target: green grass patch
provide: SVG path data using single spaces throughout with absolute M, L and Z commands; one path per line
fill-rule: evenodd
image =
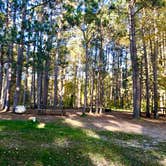
M 166 147 L 161 145 L 165 142 L 157 144 L 154 149 L 147 150 L 143 148 L 137 147 L 127 146 L 123 146 L 123 144 L 118 144 L 115 140 L 126 141 L 134 140 L 141 143 L 145 140 L 148 142 L 154 141 L 152 139 L 142 136 L 143 135 L 127 134 L 118 132 L 87 130 L 82 129 L 78 128 L 74 128 L 64 123 L 63 120 L 58 120 L 53 123 L 41 124 L 38 122 L 34 123 L 31 121 L 18 121 L 2 120 L 0 123 L 0 166 L 8 166 L 6 165 L 14 166 L 49 166 L 47 165 L 54 166 L 83 166 L 106 165 L 117 165 L 119 166 L 124 165 L 128 166 L 132 165 L 137 166 L 150 165 L 154 166 L 161 165 L 159 161 L 165 159 L 165 153 Z
M 108 131 L 110 132 L 106 131 L 98 131 L 98 134 L 102 135 L 108 138 L 109 139 L 118 139 L 126 141 L 131 140 L 136 140 L 140 142 L 147 141 L 152 141 L 150 140 L 152 139 L 147 136 L 139 134 L 126 133 L 120 132 L 116 131 L 118 132 L 114 132 Z

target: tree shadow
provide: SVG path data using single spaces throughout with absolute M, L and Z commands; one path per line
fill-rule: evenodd
M 47 165 L 55 166 L 57 165 L 66 166 L 70 165 L 75 166 L 79 166 L 110 165 L 112 163 L 116 165 L 128 165 L 126 166 L 135 165 L 159 165 L 159 159 L 156 155 L 146 152 L 140 148 L 128 147 L 124 147 L 120 145 L 116 144 L 110 140 L 106 140 L 102 139 L 102 135 L 100 133 L 96 132 L 88 134 L 87 131 L 79 128 L 74 128 L 69 125 L 65 123 L 64 119 L 62 120 L 58 120 L 53 123 L 47 123 L 40 127 L 39 126 L 40 122 L 24 121 L 0 121 L 0 161 L 0 165 L 33 165 L 35 166 L 40 165 L 49 166 Z

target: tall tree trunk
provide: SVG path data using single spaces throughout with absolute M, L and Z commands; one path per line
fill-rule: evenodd
M 53 34 L 49 34 L 51 35 L 48 35 L 48 39 L 47 43 L 48 41 L 47 50 L 48 48 L 47 57 L 45 62 L 44 75 L 44 82 L 43 97 L 43 104 L 45 108 L 47 108 L 48 102 L 48 93 L 49 81 L 49 77 L 50 61 L 50 53 L 52 46 L 52 42 Z M 50 17 L 50 25 L 51 29 L 53 25 L 52 22 L 53 24 L 52 16 L 52 12 L 51 10 Z
M 137 52 L 136 45 L 135 28 L 135 17 L 134 19 L 135 11 L 134 12 L 135 4 L 135 0 L 130 0 L 129 9 L 130 25 L 130 50 L 132 66 L 132 72 L 133 88 L 133 117 L 135 118 L 139 118 L 140 116 L 140 90 L 139 73 L 139 68 Z
M 25 1 L 23 1 L 22 12 L 22 16 L 21 31 L 21 35 L 20 39 L 21 37 L 20 45 L 18 45 L 18 52 L 17 61 L 16 76 L 16 88 L 14 96 L 13 111 L 15 111 L 15 109 L 18 104 L 20 96 L 21 85 L 22 69 L 23 58 L 24 46 L 24 31 L 25 27 L 26 11 L 26 5 L 27 5 Z
M 76 96 L 77 91 L 76 93 L 77 85 L 77 77 L 78 67 L 76 64 L 74 67 L 75 71 L 74 72 L 74 85 L 73 98 L 73 102 L 72 107 L 74 107 L 75 109 L 76 105 L 76 100 L 77 94 Z
M 85 66 L 85 80 L 84 85 L 85 83 L 84 88 L 84 103 L 83 112 L 81 113 L 85 114 L 87 107 L 87 93 L 88 79 L 88 45 L 86 41 L 85 48 L 85 57 L 86 55 L 85 59 L 86 57 Z M 85 38 L 85 32 L 83 32 L 84 36 L 84 40 Z
M 78 90 L 77 93 L 77 108 L 80 108 L 81 106 L 81 72 L 79 67 L 78 68 L 78 81 L 77 86 Z M 79 58 L 79 65 L 78 66 L 80 66 L 80 62 L 81 63 Z
M 154 20 L 154 31 L 155 35 L 154 48 L 154 53 L 152 57 L 152 61 L 153 75 L 153 83 L 154 99 L 154 117 L 155 119 L 158 118 L 158 79 L 157 81 L 158 77 L 158 44 L 157 29 L 156 20 Z M 157 16 L 156 9 L 154 9 L 154 18 L 158 17 Z
M 6 77 L 7 77 L 6 84 L 6 91 L 5 100 L 4 111 L 8 111 L 10 108 L 10 95 L 11 91 L 10 93 L 11 85 L 12 70 L 12 65 L 11 61 L 12 63 L 13 48 L 13 44 L 12 42 L 9 46 L 8 55 L 8 60 L 7 64 Z
M 32 78 L 31 91 L 31 96 L 33 100 L 33 108 L 36 108 L 36 75 L 35 66 L 33 66 L 32 69 Z
M 140 68 L 140 117 L 141 115 L 141 110 L 142 96 L 143 82 L 143 57 L 141 57 Z
M 57 41 L 57 46 L 55 59 L 54 68 L 54 110 L 57 106 L 58 102 L 58 74 L 59 68 L 58 64 L 59 56 L 59 37 L 60 33 L 59 35 L 60 32 L 58 32 L 57 37 L 58 38 Z
M 49 57 L 50 59 L 49 54 L 48 56 L 45 63 L 44 79 L 44 84 L 43 99 L 43 104 L 45 108 L 47 108 L 48 94 L 49 79 L 49 69 L 50 61 Z
M 9 90 L 8 92 L 10 85 L 9 87 L 10 83 L 9 85 L 10 81 L 9 78 L 10 74 L 9 76 L 11 70 L 10 69 L 10 55 L 11 51 L 10 53 L 11 44 L 9 44 L 9 48 L 8 48 L 6 53 L 7 55 L 7 60 L 5 64 L 4 63 L 4 67 L 5 81 L 3 87 L 3 96 L 1 96 L 2 98 L 2 109 L 6 110 L 6 103 L 9 103 Z M 5 24 L 6 26 L 5 31 L 4 35 L 5 33 L 5 37 L 7 37 L 7 30 L 9 27 L 9 10 L 10 12 L 9 7 L 9 1 L 7 0 L 6 3 L 6 20 Z M 2 55 L 3 57 L 3 54 Z
M 1 101 L 0 99 L 1 103 L 1 109 L 4 109 L 5 104 L 6 90 L 7 79 L 6 74 L 6 69 L 5 68 L 7 67 L 4 66 L 4 76 L 2 82 L 1 96 Z
M 18 50 L 17 64 L 16 75 L 16 88 L 14 96 L 14 102 L 13 111 L 15 111 L 15 109 L 18 104 L 20 96 L 21 84 L 22 71 L 22 67 L 23 53 L 23 43 L 21 46 L 17 46 L 19 47 Z
M 27 48 L 26 55 L 26 66 L 27 64 L 25 71 L 25 77 L 24 90 L 23 101 L 23 105 L 26 105 L 27 104 L 28 96 L 28 70 L 29 66 L 28 68 L 29 58 L 29 52 L 30 46 L 29 43 Z
M 158 87 L 157 74 L 158 76 L 157 71 L 157 62 L 158 64 L 157 59 L 157 51 L 156 53 L 157 49 L 156 51 L 157 47 L 156 49 L 157 46 L 155 46 L 155 48 L 153 56 L 152 69 L 153 67 L 153 93 L 154 97 L 153 95 L 154 103 L 154 108 L 153 106 L 154 110 L 154 118 L 158 118 Z
M 96 102 L 96 108 L 95 113 L 98 113 L 99 109 L 99 99 L 100 101 L 99 96 L 99 72 L 97 72 L 97 76 L 96 87 L 96 100 L 95 98 Z
M 42 78 L 43 74 L 41 70 L 39 69 L 38 68 L 37 77 L 37 105 L 38 109 L 41 109 L 42 103 Z
M 64 70 L 66 70 L 62 67 L 61 66 L 60 79 L 60 97 L 59 106 L 63 116 L 64 114 L 65 116 L 65 112 L 63 108 L 63 102 L 64 88 L 64 77 L 65 75 Z
M 3 47 L 1 44 L 0 49 L 0 99 L 1 97 L 2 86 L 3 80 Z M 1 103 L 0 102 L 0 104 L 1 104 Z
M 91 85 L 91 93 L 90 102 L 91 106 L 90 107 L 90 113 L 92 113 L 93 109 L 93 105 L 94 91 L 94 78 L 95 80 L 94 74 L 94 70 L 92 66 L 92 72 Z
M 35 42 L 33 44 L 33 54 L 32 52 L 33 58 L 32 70 L 31 81 L 31 97 L 32 107 L 35 108 L 36 108 L 36 72 L 35 61 L 35 57 L 36 43 L 37 38 L 36 37 L 38 36 L 35 36 Z
M 150 101 L 149 89 L 150 91 L 149 84 L 149 72 L 148 63 L 147 54 L 147 50 L 145 41 L 144 36 L 144 29 L 142 29 L 142 40 L 143 46 L 144 60 L 145 74 L 145 81 L 146 93 L 145 97 L 146 95 L 146 117 L 150 117 L 150 102 L 149 99 Z
M 103 44 L 102 35 L 100 41 L 101 42 L 100 46 L 99 61 L 99 84 L 98 89 L 99 87 L 98 91 L 99 95 L 98 93 L 99 97 L 99 114 L 102 113 L 103 107 L 103 103 L 104 91 L 104 87 L 103 83 L 104 85 L 103 78 L 104 80 L 103 75 Z
M 8 65 L 7 78 L 7 82 L 6 93 L 7 91 L 6 100 L 5 107 L 5 111 L 8 111 L 10 109 L 11 101 L 10 102 L 11 88 L 12 80 L 14 76 L 12 76 L 12 72 L 13 68 L 12 67 L 13 57 L 13 53 L 15 37 L 11 39 L 13 40 L 11 41 L 10 42 L 8 52 Z M 14 1 L 13 18 L 12 16 L 13 26 L 14 30 L 16 30 L 16 14 L 17 6 L 16 6 Z M 11 15 L 11 14 L 12 13 L 8 14 Z

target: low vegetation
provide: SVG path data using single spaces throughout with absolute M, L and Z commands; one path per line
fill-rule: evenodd
M 44 123 L 28 121 L 15 120 L 0 120 L 0 166 L 8 166 L 6 165 L 14 166 L 24 166 L 22 165 L 29 166 L 61 166 L 79 166 L 86 165 L 84 166 L 103 165 L 124 165 L 131 166 L 129 165 L 139 166 L 162 165 L 164 160 L 166 157 L 166 148 L 164 142 L 158 142 L 151 138 L 140 135 L 122 133 L 122 132 L 99 131 L 76 128 L 69 126 L 62 120 L 57 120 L 51 123 Z

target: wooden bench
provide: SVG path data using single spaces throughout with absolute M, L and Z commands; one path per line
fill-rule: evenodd
M 62 116 L 66 116 L 66 111 L 64 110 L 52 110 L 41 108 L 39 109 L 37 109 L 37 114 L 40 115 L 53 115 Z
M 45 115 L 46 113 L 46 107 L 43 103 L 42 105 L 41 103 L 40 108 L 37 108 L 37 114 L 41 115 Z
M 40 115 L 45 115 L 46 113 L 46 109 L 37 109 L 37 114 Z

